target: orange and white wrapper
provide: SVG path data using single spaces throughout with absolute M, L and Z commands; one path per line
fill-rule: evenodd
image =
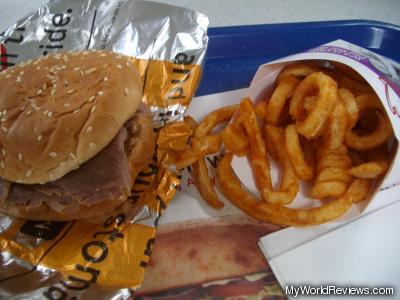
M 1 252 L 0 285 L 0 298 L 5 299 L 33 298 L 38 299 L 94 299 L 128 299 L 142 282 L 144 271 L 150 257 L 159 217 L 172 199 L 179 184 L 179 180 L 176 174 L 164 168 L 156 152 L 150 165 L 137 176 L 130 198 L 122 207 L 105 218 L 91 223 L 81 221 L 61 222 L 44 222 L 19 220 L 0 213 L 0 248 Z M 208 42 L 207 32 L 208 18 L 202 14 L 183 8 L 152 2 L 128 0 L 114 1 L 88 0 L 75 0 L 69 1 L 55 0 L 45 4 L 38 10 L 15 24 L 0 35 L 0 71 L 27 60 L 58 51 L 69 50 L 104 49 L 130 56 L 132 61 L 139 69 L 143 82 L 143 101 L 151 109 L 155 129 L 159 135 L 159 140 L 168 143 L 169 139 L 174 139 L 174 133 L 163 129 L 164 125 L 173 120 L 181 120 L 198 86 L 201 75 L 201 68 Z

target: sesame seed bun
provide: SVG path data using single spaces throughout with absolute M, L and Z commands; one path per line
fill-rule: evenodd
M 43 199 L 43 195 L 39 194 L 32 198 L 32 194 L 31 185 L 19 184 L 14 184 L 13 190 L 18 185 L 19 192 L 18 201 L 0 200 L 0 211 L 18 218 L 31 220 L 64 221 L 79 219 L 97 218 L 103 224 L 109 217 L 114 212 L 118 210 L 120 206 L 126 202 L 131 192 L 126 186 L 121 185 L 121 192 L 119 197 L 113 197 L 103 198 L 101 202 L 96 201 L 95 203 L 84 199 L 72 199 L 66 204 L 60 203 L 54 199 Z M 151 162 L 155 147 L 155 135 L 153 129 L 151 114 L 147 111 L 140 109 L 131 120 L 136 124 L 133 128 L 125 125 L 127 132 L 127 139 L 125 143 L 126 161 L 130 174 L 132 185 L 139 172 L 145 169 Z M 26 193 L 21 191 L 27 188 L 31 191 Z M 9 190 L 8 194 L 13 192 Z
M 105 148 L 116 135 L 126 121 L 132 117 L 141 103 L 142 83 L 137 69 L 129 61 L 127 57 L 104 51 L 86 51 L 82 52 L 68 52 L 47 56 L 0 72 L 0 177 L 9 181 L 28 184 L 44 183 L 56 180 L 75 169 Z

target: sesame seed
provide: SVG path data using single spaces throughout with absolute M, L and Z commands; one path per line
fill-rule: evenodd
M 62 57 L 62 55 L 60 54 L 58 54 L 56 55 L 55 56 L 56 59 L 61 59 Z
M 85 71 L 85 74 L 89 74 L 95 72 L 96 70 L 96 68 L 92 68 L 90 69 Z
M 2 155 L 5 156 L 6 155 L 6 151 L 3 147 L 1 150 Z
M 8 74 L 4 77 L 6 78 L 10 78 L 11 76 L 12 75 Z
M 43 89 L 39 89 L 37 92 L 37 95 L 41 95 L 43 91 L 41 90 Z
M 21 82 L 22 81 L 20 76 L 17 76 L 16 81 L 17 82 Z
M 37 141 L 39 141 L 39 142 L 43 139 L 43 135 L 39 134 L 37 137 Z
M 92 114 L 96 109 L 96 107 L 94 105 L 91 109 Z
M 55 77 L 49 74 L 47 74 L 46 77 L 51 80 Z
M 42 67 L 38 66 L 37 65 L 36 70 L 40 70 L 41 68 Z
M 95 99 L 95 96 L 91 96 L 88 101 L 91 102 Z
M 89 51 L 84 51 L 83 54 L 84 56 L 89 55 Z
M 24 71 L 21 71 L 19 74 L 22 76 L 23 74 L 24 76 Z
M 73 111 L 74 114 L 78 113 L 80 110 L 81 109 L 77 109 Z
M 131 66 L 132 64 L 129 62 L 126 63 L 127 66 Z
M 127 88 L 125 88 L 124 91 L 124 92 L 127 96 L 129 93 Z
M 21 153 L 18 153 L 18 160 L 21 161 L 22 161 L 23 157 Z
M 98 94 L 98 95 L 102 96 L 103 95 L 103 91 L 99 91 Z
M 62 65 L 61 68 L 62 69 L 66 69 L 66 65 Z
M 122 67 L 119 63 L 117 66 L 117 68 L 122 69 Z
M 6 120 L 6 118 L 4 116 L 2 119 L 1 117 L 1 122 L 5 122 Z
M 59 165 L 60 167 L 64 167 L 66 164 L 65 160 L 64 162 L 63 160 Z
M 49 111 L 47 108 L 43 113 L 43 115 L 47 115 Z
M 69 154 L 72 158 L 72 159 L 76 161 L 77 159 L 75 155 L 71 152 Z
M 32 170 L 28 170 L 25 175 L 27 176 L 25 177 L 30 177 L 32 174 Z
M 54 180 L 55 177 L 53 173 L 49 173 L 49 178 L 51 181 Z
M 23 106 L 21 107 L 20 108 L 21 111 L 25 110 L 26 106 Z
M 49 111 L 48 115 L 47 113 L 48 117 L 52 117 L 53 113 L 52 111 Z
M 94 127 L 91 126 L 87 127 L 86 132 L 87 133 L 88 133 L 92 132 L 93 128 Z
M 1 129 L 4 133 L 7 133 L 8 132 L 8 128 L 4 126 L 2 126 Z
M 99 56 L 102 57 L 103 57 L 107 55 L 106 53 L 103 53 Z
M 34 108 L 38 107 L 37 106 L 36 103 L 31 103 L 31 107 Z
M 104 81 L 106 82 L 110 79 L 108 77 L 104 77 Z
M 84 72 L 81 70 L 80 72 L 81 76 L 84 76 Z
M 58 156 L 59 155 L 55 152 L 51 152 L 50 151 L 49 156 L 54 158 Z
M 70 107 L 72 105 L 69 103 L 64 103 L 64 107 Z
M 67 89 L 67 94 L 71 94 L 75 92 L 75 90 L 73 89 L 69 89 L 68 91 Z
M 26 114 L 27 115 L 31 115 L 32 114 L 32 110 L 28 110 Z
M 3 117 L 4 116 L 7 115 L 7 111 L 8 113 L 7 109 L 4 109 L 2 112 Z
M 96 144 L 94 143 L 89 143 L 89 147 L 92 148 L 96 148 Z
M 3 170 L 5 168 L 5 164 L 3 160 L 1 160 L 0 162 L 0 166 Z
M 46 90 L 47 86 L 47 84 L 45 82 L 42 87 L 43 90 Z
M 64 80 L 64 85 L 67 85 L 65 86 L 69 85 L 68 81 L 66 80 Z
M 73 71 L 77 71 L 81 70 L 79 67 L 75 67 L 73 70 Z
M 37 106 L 35 107 L 34 108 L 35 111 L 40 111 L 41 109 L 42 108 Z
M 51 95 L 54 95 L 55 93 L 55 89 L 52 89 L 51 91 Z

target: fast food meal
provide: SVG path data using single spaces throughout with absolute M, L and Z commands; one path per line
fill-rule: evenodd
M 142 92 L 142 83 L 138 70 L 127 57 L 104 51 L 84 51 L 82 52 L 67 52 L 32 60 L 0 73 L 0 110 L 1 120 L 0 143 L 0 211 L 16 217 L 34 220 L 58 220 L 83 219 L 106 214 L 126 201 L 137 174 L 146 167 L 152 157 L 155 145 L 151 116 L 141 102 Z
M 249 215 L 257 219 L 281 225 L 303 226 L 319 224 L 338 218 L 348 211 L 352 204 L 366 199 L 377 179 L 385 173 L 390 163 L 390 145 L 392 141 L 393 131 L 388 117 L 378 97 L 366 81 L 354 71 L 337 63 L 319 64 L 315 61 L 287 64 L 276 78 L 275 87 L 269 98 L 255 104 L 248 98 L 243 98 L 239 104 L 224 107 L 212 112 L 195 128 L 192 141 L 187 147 L 186 153 L 196 153 L 197 144 L 201 138 L 203 150 L 187 159 L 177 160 L 176 165 L 183 168 L 192 164 L 194 177 L 201 194 L 212 207 L 219 208 L 223 207 L 223 202 L 219 200 L 209 175 L 204 159 L 205 155 L 219 152 L 216 146 L 207 142 L 207 138 L 221 136 L 224 147 L 224 153 L 218 164 L 216 176 L 220 191 L 233 204 Z M 231 164 L 234 155 L 239 156 L 247 156 L 252 169 L 255 183 L 260 195 L 259 198 L 247 191 L 232 169 Z M 307 196 L 320 201 L 320 206 L 309 208 L 294 208 L 285 206 L 293 202 L 300 189 L 300 181 L 305 183 Z M 275 187 L 270 172 L 270 159 L 275 161 L 281 171 L 279 184 Z M 224 122 L 228 124 L 219 132 L 213 129 Z M 196 162 L 192 161 L 196 155 Z

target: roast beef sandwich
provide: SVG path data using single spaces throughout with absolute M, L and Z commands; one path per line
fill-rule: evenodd
M 129 196 L 135 177 L 150 161 L 154 151 L 155 142 L 150 114 L 142 103 L 142 92 L 143 88 L 139 72 L 127 57 L 104 51 L 86 51 L 82 52 L 67 52 L 39 58 L 0 72 L 0 211 L 13 216 L 33 220 L 53 220 L 57 221 L 88 218 L 106 214 L 124 203 Z

